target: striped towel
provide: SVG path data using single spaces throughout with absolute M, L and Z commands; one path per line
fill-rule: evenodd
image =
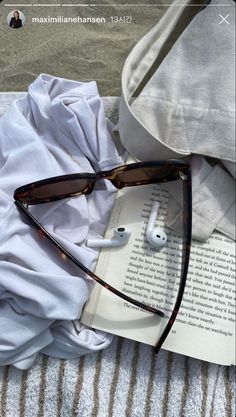
M 21 371 L 11 366 L 0 367 L 0 417 L 60 417 L 155 417 L 234 417 L 234 368 L 211 364 L 168 352 L 162 350 L 156 357 L 151 347 L 116 337 L 108 349 L 97 353 L 84 356 L 77 360 L 64 361 L 41 356 L 37 364 L 27 371 Z
M 159 354 L 155 356 L 151 347 L 124 339 L 116 337 L 108 349 L 82 357 L 77 360 L 68 361 L 55 359 L 40 355 L 37 363 L 27 371 L 21 371 L 11 366 L 0 367 L 0 417 L 177 417 L 233 417 L 235 413 L 235 377 L 234 368 L 216 365 L 161 350 Z M 107 114 L 113 121 L 117 119 L 118 98 L 103 98 Z M 12 100 L 19 96 L 19 93 L 5 93 L 0 96 L 0 114 L 5 110 Z

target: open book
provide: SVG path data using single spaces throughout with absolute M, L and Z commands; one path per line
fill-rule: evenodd
M 235 363 L 235 243 L 220 233 L 213 233 L 206 243 L 193 241 L 192 246 L 186 287 L 179 313 L 170 333 L 164 343 L 162 348 L 178 353 L 219 364 L 230 365 Z M 162 211 L 166 208 L 169 194 L 157 185 L 127 188 L 118 192 L 107 230 L 106 237 L 111 237 L 111 230 L 119 225 L 126 226 L 132 231 L 132 235 L 127 245 L 123 247 L 102 249 L 99 255 L 95 273 L 109 283 L 134 298 L 140 297 L 144 303 L 157 306 L 163 292 L 163 280 L 168 280 L 168 285 L 173 287 L 177 284 L 172 279 L 172 267 L 165 269 L 165 258 L 171 250 L 171 258 L 175 263 L 176 236 L 174 232 L 168 229 L 168 241 L 166 247 L 159 251 L 152 250 L 148 252 L 145 229 L 150 213 L 153 201 L 161 201 Z M 99 284 L 96 284 L 84 309 L 81 321 L 89 326 L 151 345 L 155 345 L 163 327 L 163 320 L 126 302 L 108 291 Z M 161 212 L 158 221 L 159 225 L 164 227 Z

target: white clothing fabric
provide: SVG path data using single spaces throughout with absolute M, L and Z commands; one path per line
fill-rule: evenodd
M 27 219 L 18 210 L 13 201 L 13 193 L 16 188 L 27 183 L 48 177 L 79 172 L 94 172 L 94 170 L 110 169 L 124 162 L 117 152 L 107 126 L 103 106 L 95 82 L 83 83 L 62 79 L 42 74 L 30 86 L 26 96 L 15 101 L 0 119 L 0 365 L 12 364 L 19 368 L 26 369 L 33 363 L 40 351 L 58 358 L 72 358 L 107 347 L 112 339 L 112 335 L 90 329 L 80 324 L 79 319 L 84 304 L 88 298 L 93 282 L 88 278 L 74 265 L 61 259 L 50 243 L 40 237 L 37 231 L 27 223 Z M 114 196 L 114 188 L 108 185 L 103 190 L 95 191 L 90 195 L 32 207 L 33 214 L 37 217 L 56 239 L 60 241 L 71 253 L 90 269 L 94 268 L 98 251 L 85 246 L 85 240 L 89 237 L 99 237 L 103 235 Z
M 216 167 L 212 166 L 205 160 L 200 161 L 199 156 L 190 159 L 193 171 L 193 236 L 204 241 L 215 228 L 235 240 L 235 182 L 232 176 L 235 171 L 235 22 L 235 2 L 228 0 L 221 4 L 220 0 L 213 0 L 195 16 L 179 37 L 147 83 L 138 97 L 131 98 L 157 59 L 163 46 L 168 40 L 189 2 L 176 0 L 163 17 L 135 46 L 126 60 L 122 75 L 122 93 L 119 118 L 119 130 L 122 142 L 128 152 L 138 159 L 160 159 L 186 157 L 192 155 L 198 155 L 216 158 L 215 165 L 220 159 L 229 172 L 223 169 L 221 164 Z M 173 200 L 169 207 L 170 224 L 174 226 L 177 207 Z M 229 24 L 219 25 L 220 14 L 224 16 L 228 15 Z M 179 207 L 179 217 L 181 214 L 181 207 Z

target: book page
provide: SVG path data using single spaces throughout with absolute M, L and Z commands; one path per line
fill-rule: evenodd
M 234 356 L 235 300 L 235 265 L 234 242 L 219 233 L 214 233 L 205 243 L 193 241 L 189 266 L 187 282 L 183 299 L 176 321 L 163 346 L 164 349 L 216 363 L 229 365 L 235 362 Z M 96 269 L 96 274 L 131 297 L 155 307 L 162 307 L 165 312 L 172 307 L 178 287 L 179 264 L 178 235 L 170 229 L 165 228 L 168 236 L 167 244 L 160 251 L 150 248 L 145 236 L 145 232 L 153 201 L 161 201 L 161 208 L 158 218 L 158 226 L 164 228 L 164 216 L 168 199 L 168 193 L 155 184 L 150 186 L 129 188 L 119 192 L 107 231 L 107 236 L 111 236 L 111 229 L 120 225 L 127 227 L 132 231 L 131 239 L 124 247 L 101 250 Z M 82 318 L 82 322 L 93 327 L 148 344 L 155 345 L 168 319 L 155 316 L 123 300 L 96 284 L 89 301 L 86 306 Z

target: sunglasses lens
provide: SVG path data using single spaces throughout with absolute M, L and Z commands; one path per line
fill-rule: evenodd
M 46 184 L 42 184 L 38 183 L 32 184 L 31 188 L 28 193 L 28 202 L 32 204 L 38 202 L 43 202 L 52 201 L 56 199 L 61 199 L 65 198 L 70 197 L 84 193 L 90 188 L 90 182 L 86 179 L 71 179 L 69 180 L 63 180 Z
M 135 183 L 147 184 L 150 183 L 158 182 L 160 183 L 169 180 L 178 178 L 178 169 L 175 167 L 166 165 L 168 166 L 154 166 L 146 167 L 130 168 L 121 173 L 117 175 L 118 180 L 122 182 L 127 186 L 135 185 Z

